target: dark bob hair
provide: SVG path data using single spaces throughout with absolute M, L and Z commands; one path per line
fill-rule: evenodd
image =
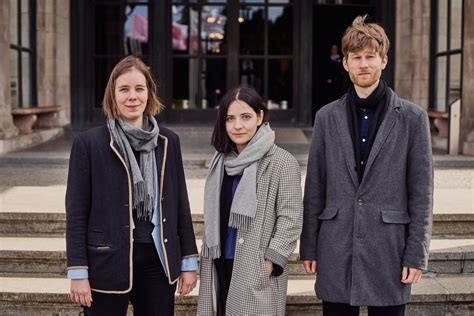
M 219 103 L 219 107 L 217 117 L 212 136 L 211 145 L 219 152 L 225 154 L 235 150 L 236 147 L 234 142 L 228 137 L 226 130 L 226 118 L 229 107 L 234 101 L 241 101 L 247 104 L 258 114 L 263 110 L 263 123 L 267 121 L 268 115 L 268 111 L 261 97 L 253 87 L 244 86 L 246 87 L 238 87 L 228 91 L 222 98 Z

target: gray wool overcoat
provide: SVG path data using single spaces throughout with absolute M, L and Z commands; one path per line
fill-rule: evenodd
M 295 248 L 302 229 L 303 207 L 300 174 L 300 169 L 296 159 L 286 151 L 274 145 L 258 163 L 257 174 L 257 208 L 255 217 L 248 231 L 238 229 L 233 270 L 226 306 L 226 315 L 285 315 L 288 274 L 288 258 Z M 214 265 L 214 260 L 207 258 L 201 258 L 200 285 L 198 303 L 198 315 L 216 315 L 217 296 L 219 295 L 217 276 Z M 264 259 L 268 259 L 283 267 L 283 273 L 277 277 L 268 275 Z
M 316 294 L 320 299 L 331 302 L 346 303 L 353 305 L 384 306 L 406 304 L 409 300 L 411 286 L 400 282 L 403 265 L 426 270 L 432 224 L 433 169 L 428 116 L 426 111 L 412 103 L 398 97 L 389 89 L 389 99 L 388 109 L 375 138 L 366 166 L 362 182 L 358 181 L 354 151 L 349 128 L 346 107 L 346 95 L 317 111 L 309 156 L 304 201 L 304 221 L 300 244 L 301 260 L 317 260 Z

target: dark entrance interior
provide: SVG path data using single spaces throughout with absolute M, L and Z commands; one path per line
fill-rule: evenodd
M 315 5 L 313 8 L 313 101 L 312 116 L 314 119 L 314 113 L 324 105 L 340 97 L 346 90 L 350 82 L 346 73 L 342 66 L 342 62 L 341 40 L 346 28 L 350 25 L 355 17 L 359 15 L 369 14 L 370 20 L 374 21 L 376 10 L 375 6 L 371 5 Z M 337 45 L 341 59 L 341 63 L 338 65 L 330 60 L 331 48 L 333 45 Z M 327 82 L 330 78 L 331 82 Z

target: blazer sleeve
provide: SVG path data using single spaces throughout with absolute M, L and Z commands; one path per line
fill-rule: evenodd
M 300 239 L 300 260 L 316 260 L 316 252 L 320 223 L 318 217 L 325 208 L 326 198 L 326 166 L 325 153 L 324 132 L 321 119 L 318 111 L 315 118 L 315 121 L 308 159 L 307 173 L 306 177 L 304 195 L 304 206 L 303 227 Z
M 303 216 L 303 209 L 300 168 L 295 158 L 288 154 L 288 158 L 286 158 L 284 164 L 280 165 L 281 174 L 279 180 L 276 203 L 276 220 L 273 237 L 270 241 L 269 245 L 265 252 L 264 258 L 278 265 L 278 271 L 274 269 L 274 275 L 279 276 L 287 265 L 289 257 L 296 247 L 301 231 Z
M 433 194 L 433 166 L 429 125 L 429 120 L 426 112 L 424 111 L 417 117 L 416 128 L 413 132 L 414 134 L 411 140 L 407 161 L 407 178 L 408 210 L 411 222 L 408 225 L 408 235 L 403 260 L 403 266 L 421 269 L 426 269 L 428 260 L 429 250 L 432 228 Z
M 66 239 L 67 265 L 68 269 L 88 268 L 87 249 L 87 228 L 91 204 L 91 176 L 90 155 L 82 138 L 78 135 L 73 142 L 69 163 L 69 167 L 66 194 Z
M 185 178 L 180 143 L 179 138 L 176 134 L 176 139 L 174 143 L 176 155 L 176 164 L 178 187 L 179 188 L 178 193 L 178 234 L 180 238 L 180 244 L 182 257 L 185 258 L 194 256 L 198 256 L 198 254 L 193 227 L 191 214 Z

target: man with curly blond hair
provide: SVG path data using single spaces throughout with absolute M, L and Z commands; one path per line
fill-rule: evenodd
M 316 294 L 323 302 L 323 315 L 359 315 L 359 306 L 368 306 L 368 315 L 405 315 L 405 305 L 409 300 L 412 284 L 417 283 L 427 265 L 432 223 L 433 170 L 428 117 L 426 111 L 414 104 L 397 96 L 380 77 L 388 62 L 389 41 L 382 27 L 374 23 L 366 23 L 366 16 L 358 16 L 347 29 L 342 39 L 343 65 L 353 83 L 340 99 L 328 104 L 316 113 L 315 123 L 309 156 L 304 199 L 304 221 L 300 247 L 301 259 L 307 274 L 317 274 Z

